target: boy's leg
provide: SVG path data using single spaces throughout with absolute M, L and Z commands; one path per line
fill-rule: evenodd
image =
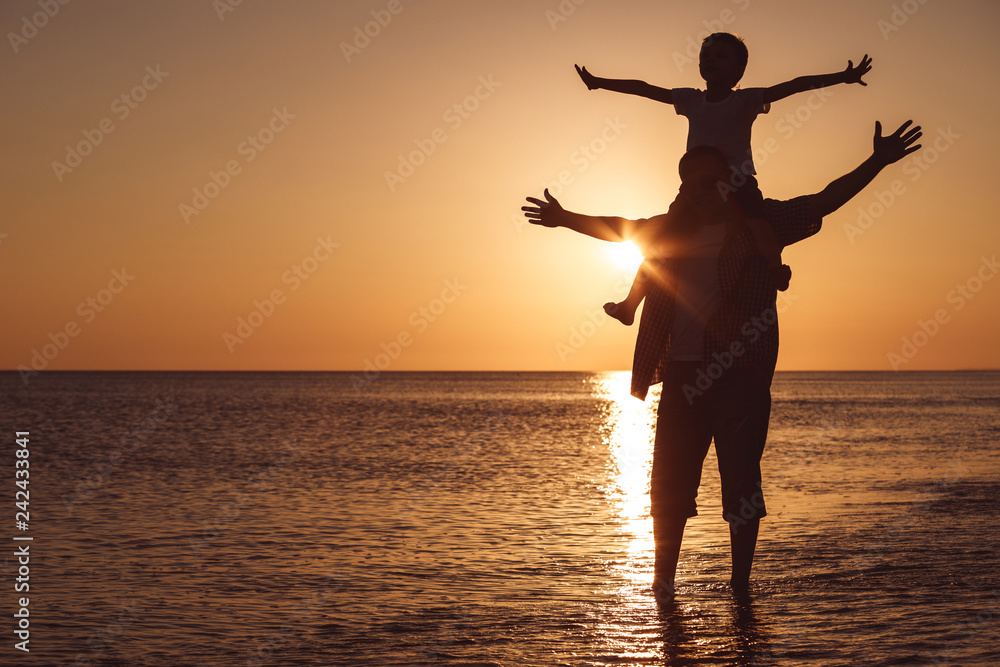
M 759 253 L 764 257 L 776 288 L 782 292 L 788 289 L 791 273 L 790 267 L 781 263 L 781 248 L 771 226 L 766 220 L 763 198 L 756 180 L 753 176 L 749 176 L 743 185 L 736 190 L 735 197 L 742 210 L 744 218 L 754 237 Z
M 780 247 L 771 225 L 765 219 L 759 218 L 747 218 L 746 223 L 752 232 L 759 252 L 767 259 L 769 264 L 780 263 Z
M 648 271 L 645 259 L 638 270 L 626 299 L 620 303 L 608 302 L 603 306 L 606 313 L 628 326 L 634 322 L 635 313 L 639 305 L 645 296 Z
M 745 222 L 753 235 L 759 252 L 764 258 L 767 264 L 769 273 L 774 281 L 776 289 L 783 291 L 788 290 L 791 273 L 791 268 L 781 263 L 780 247 L 770 224 L 765 219 L 747 219 Z

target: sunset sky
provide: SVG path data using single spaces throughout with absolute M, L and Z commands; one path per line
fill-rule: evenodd
M 605 91 L 588 91 L 572 67 L 577 62 L 599 76 L 642 79 L 666 87 L 700 87 L 696 48 L 710 28 L 736 32 L 751 51 L 743 87 L 772 85 L 802 75 L 839 71 L 868 52 L 874 60 L 867 87 L 843 85 L 782 100 L 754 124 L 758 177 L 765 196 L 781 199 L 815 192 L 868 157 L 876 119 L 889 131 L 911 117 L 924 128 L 923 151 L 885 170 L 861 195 L 825 220 L 823 231 L 783 254 L 794 273 L 782 307 L 779 370 L 1000 368 L 1000 226 L 998 220 L 1000 5 L 992 0 L 799 2 L 790 0 L 643 1 L 255 0 L 102 1 L 10 0 L 0 5 L 3 46 L 4 217 L 0 224 L 0 263 L 5 321 L 0 333 L 0 368 L 292 370 L 628 370 L 637 329 L 604 319 L 601 304 L 625 297 L 635 269 L 617 263 L 613 245 L 525 223 L 519 207 L 547 185 L 571 211 L 639 218 L 664 212 L 675 195 L 688 124 L 667 105 Z

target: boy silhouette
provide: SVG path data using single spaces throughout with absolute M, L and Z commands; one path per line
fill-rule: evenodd
M 861 78 L 871 69 L 871 60 L 866 54 L 856 68 L 850 60 L 845 70 L 831 74 L 804 76 L 767 88 L 736 88 L 744 73 L 748 60 L 748 49 L 740 38 L 729 33 L 715 33 L 705 38 L 699 55 L 699 71 L 706 84 L 706 90 L 686 88 L 666 89 L 638 80 L 604 79 L 590 74 L 585 67 L 574 66 L 589 90 L 603 89 L 645 97 L 674 106 L 677 113 L 689 119 L 687 150 L 704 145 L 716 147 L 726 156 L 731 172 L 727 183 L 720 185 L 723 195 L 732 194 L 738 205 L 738 214 L 753 234 L 758 250 L 767 262 L 769 273 L 777 289 L 787 290 L 791 269 L 781 263 L 781 249 L 772 229 L 765 220 L 763 199 L 756 180 L 750 144 L 751 126 L 757 115 L 768 112 L 771 103 L 795 94 L 840 83 L 867 85 Z M 639 303 L 644 299 L 649 266 L 643 261 L 626 299 L 619 303 L 609 302 L 603 307 L 607 313 L 627 325 L 632 325 Z

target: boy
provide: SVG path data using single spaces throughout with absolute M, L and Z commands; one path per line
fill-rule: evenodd
M 734 194 L 746 223 L 753 233 L 759 250 L 768 262 L 769 272 L 778 290 L 787 290 L 791 270 L 780 262 L 780 248 L 769 225 L 763 219 L 763 199 L 757 184 L 750 145 L 751 126 L 757 115 L 768 112 L 771 103 L 797 93 L 841 83 L 856 83 L 867 85 L 861 78 L 871 69 L 871 60 L 866 54 L 856 68 L 850 60 L 845 71 L 830 74 L 800 77 L 768 88 L 734 89 L 743 76 L 748 60 L 748 50 L 740 37 L 727 33 L 716 33 L 704 39 L 699 60 L 699 71 L 706 83 L 705 91 L 685 88 L 665 89 L 637 80 L 605 79 L 591 75 L 584 67 L 576 66 L 577 72 L 589 89 L 603 89 L 637 95 L 674 106 L 677 113 L 689 118 L 687 149 L 702 145 L 715 146 L 726 155 L 732 172 L 725 192 Z M 644 281 L 648 272 L 644 262 L 638 273 L 629 294 L 623 302 L 604 304 L 605 311 L 628 326 L 633 323 L 636 309 L 645 295 Z

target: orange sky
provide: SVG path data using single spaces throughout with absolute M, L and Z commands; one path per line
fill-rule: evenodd
M 572 68 L 578 62 L 599 76 L 639 78 L 667 87 L 702 85 L 692 55 L 708 26 L 743 35 L 751 53 L 743 86 L 771 85 L 800 75 L 838 71 L 867 52 L 875 59 L 866 87 L 842 86 L 781 101 L 753 127 L 759 177 L 765 196 L 784 198 L 815 192 L 868 156 L 875 119 L 889 129 L 912 117 L 925 128 L 924 152 L 887 169 L 863 194 L 826 220 L 822 233 L 784 253 L 794 272 L 783 313 L 779 369 L 876 369 L 915 369 L 1000 368 L 1000 289 L 996 183 L 1000 5 L 990 1 L 808 3 L 777 0 L 722 0 L 694 3 L 513 0 L 505 3 L 432 0 L 81 2 L 11 0 L 0 7 L 8 51 L 2 56 L 5 214 L 0 226 L 0 263 L 6 324 L 0 331 L 0 367 L 62 369 L 593 370 L 629 368 L 636 330 L 602 318 L 601 303 L 623 298 L 633 275 L 614 263 L 608 244 L 523 224 L 519 206 L 550 182 L 567 209 L 642 218 L 665 211 L 677 190 L 676 163 L 684 147 L 687 122 L 666 105 L 603 91 L 588 92 Z

